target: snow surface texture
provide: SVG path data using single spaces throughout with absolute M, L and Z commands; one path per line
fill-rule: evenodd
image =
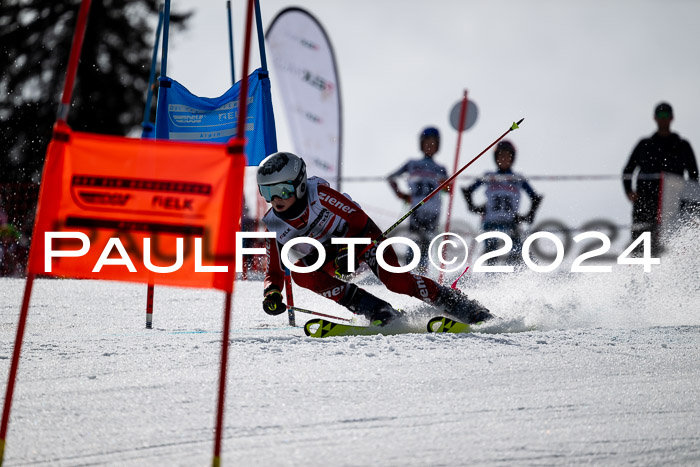
M 408 334 L 315 340 L 305 337 L 301 328 L 288 327 L 285 316 L 269 317 L 261 311 L 261 282 L 236 283 L 222 462 L 226 465 L 258 466 L 283 465 L 337 466 L 516 465 L 589 464 L 700 465 L 700 271 L 700 239 L 697 231 L 680 236 L 674 249 L 647 275 L 640 266 L 614 266 L 611 274 L 539 274 L 532 272 L 470 277 L 460 282 L 461 288 L 490 307 L 504 320 L 482 333 L 467 335 Z M 222 292 L 156 287 L 154 330 L 144 330 L 146 285 L 67 280 L 38 280 L 35 284 L 7 442 L 5 465 L 211 465 L 223 304 Z M 24 280 L 0 280 L 0 374 L 5 388 Z M 423 327 L 431 313 L 420 301 L 390 293 L 377 284 L 362 285 L 410 313 L 409 326 Z M 349 317 L 349 312 L 297 286 L 295 290 L 297 305 Z M 299 324 L 308 316 L 297 315 Z

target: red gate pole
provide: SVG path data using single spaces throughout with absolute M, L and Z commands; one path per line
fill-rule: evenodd
M 2 420 L 0 427 L 0 467 L 3 462 L 12 401 L 21 352 L 31 294 L 34 278 L 34 274 L 30 274 L 27 278 L 15 341 L 12 361 L 7 385 L 3 411 Z
M 31 273 L 27 276 L 14 346 L 13 355 L 7 385 L 2 418 L 0 425 L 0 467 L 3 463 L 10 415 L 15 383 L 18 370 L 21 351 L 28 313 L 31 295 L 35 274 Z M 73 37 L 62 97 L 58 108 L 56 124 L 65 123 L 67 119 L 78 66 L 88 18 L 91 0 L 82 0 Z M 30 259 L 31 257 L 31 245 L 30 247 Z
M 57 116 L 57 121 L 67 122 L 74 85 L 87 23 L 91 0 L 82 0 L 78 16 L 76 27 L 73 38 L 66 76 L 60 104 L 59 105 Z
M 214 457 L 212 463 L 213 467 L 219 467 L 221 464 L 221 450 L 224 412 L 227 368 L 229 341 L 232 304 L 232 292 L 227 292 L 225 297 L 224 318 L 221 357 L 221 365 L 219 383 L 219 392 L 217 408 L 217 415 L 215 433 Z
M 146 314 L 146 329 L 152 329 L 152 321 L 154 297 L 154 284 L 149 282 L 147 286 L 147 291 Z
M 221 463 L 221 453 L 223 429 L 226 384 L 230 327 L 232 308 L 232 292 L 227 292 L 224 314 L 220 375 L 219 380 L 219 388 L 215 434 L 214 451 L 212 463 L 213 467 L 219 467 Z M 252 20 L 254 5 L 254 0 L 248 0 L 247 5 L 246 23 L 244 49 L 243 70 L 238 107 L 238 122 L 236 138 L 230 144 L 229 150 L 243 153 L 245 148 L 245 124 L 248 100 L 248 76 L 252 27 Z M 231 268 L 235 265 L 231 264 Z
M 458 136 L 456 148 L 456 153 L 454 161 L 454 165 L 452 173 L 456 173 L 459 166 L 459 159 L 462 133 L 465 125 L 468 103 L 467 94 L 467 90 L 464 90 L 463 99 L 461 105 L 458 129 Z M 446 221 L 445 228 L 445 232 L 449 232 L 451 221 L 451 214 L 454 196 L 454 190 L 456 179 L 449 185 L 449 197 Z M 444 272 L 440 269 L 438 282 L 442 284 L 443 280 Z

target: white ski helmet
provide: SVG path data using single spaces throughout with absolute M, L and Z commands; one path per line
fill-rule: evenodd
M 306 193 L 307 185 L 307 180 L 306 165 L 303 159 L 292 153 L 288 152 L 277 152 L 266 157 L 260 164 L 257 171 L 257 183 L 259 187 L 260 194 L 269 202 L 273 196 L 279 196 L 284 199 L 289 198 L 293 193 L 298 199 L 302 199 Z M 284 183 L 291 185 L 289 190 L 284 190 Z M 279 189 L 272 189 L 276 185 L 280 185 Z

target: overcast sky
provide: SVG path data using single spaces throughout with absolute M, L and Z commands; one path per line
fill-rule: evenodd
M 417 137 L 424 125 L 437 125 L 444 137 L 436 160 L 452 171 L 458 134 L 449 125 L 448 114 L 465 89 L 480 108 L 475 126 L 464 134 L 460 161 L 464 164 L 521 117 L 526 118 L 522 126 L 511 138 L 518 150 L 515 170 L 527 175 L 619 174 L 638 139 L 656 130 L 652 116 L 654 105 L 665 99 L 674 106 L 675 119 L 672 127 L 700 151 L 700 27 L 700 2 L 689 0 L 610 0 L 572 1 L 538 0 L 519 1 L 303 0 L 291 4 L 280 0 L 261 0 L 264 28 L 286 6 L 300 6 L 315 15 L 329 35 L 337 55 L 344 124 L 343 176 L 378 176 L 390 173 L 407 159 L 419 157 Z M 171 34 L 168 74 L 196 94 L 209 97 L 220 96 L 230 85 L 225 0 L 172 0 L 172 10 L 194 10 L 188 32 Z M 533 188 L 546 196 L 538 219 L 554 218 L 576 227 L 596 217 L 622 224 L 629 223 L 630 209 L 619 180 L 596 182 L 568 182 L 532 181 Z M 385 229 L 406 210 L 384 182 L 347 183 L 343 186 Z M 233 1 L 236 70 L 241 71 L 245 1 Z M 281 101 L 275 98 L 275 76 L 271 77 L 280 151 L 291 149 Z M 479 217 L 467 213 L 464 200 L 456 196 L 453 215 L 476 227 Z M 491 151 L 464 173 L 475 176 L 495 167 Z M 260 65 L 256 47 L 252 56 L 252 68 Z

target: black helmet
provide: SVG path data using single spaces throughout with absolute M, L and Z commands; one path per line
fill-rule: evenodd
M 425 127 L 422 131 L 419 137 L 419 148 L 422 152 L 423 148 L 423 143 L 427 138 L 434 137 L 437 141 L 437 146 L 436 150 L 439 149 L 440 141 L 440 134 L 438 129 L 434 127 Z
M 503 140 L 498 143 L 494 151 L 494 161 L 500 151 L 508 151 L 512 156 L 514 162 L 515 159 L 516 151 L 515 147 L 511 142 L 507 140 Z

